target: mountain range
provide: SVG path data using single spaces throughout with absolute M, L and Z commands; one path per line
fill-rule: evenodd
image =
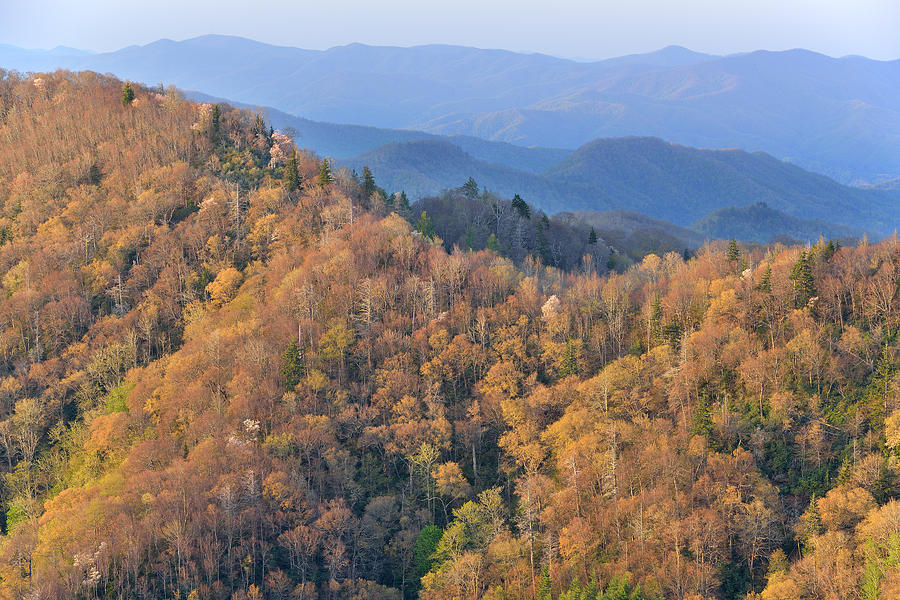
M 767 226 L 742 239 L 766 241 L 773 236 L 814 237 L 831 231 L 847 238 L 866 231 L 887 236 L 894 231 L 900 218 L 900 201 L 891 191 L 848 187 L 761 152 L 749 153 L 742 150 L 702 150 L 647 137 L 602 138 L 585 145 L 539 173 L 532 173 L 476 158 L 449 141 L 429 139 L 392 143 L 340 163 L 359 172 L 368 165 L 381 186 L 390 191 L 405 190 L 413 198 L 461 185 L 470 176 L 492 193 L 509 198 L 515 193 L 549 213 L 577 210 L 622 210 L 638 212 L 686 227 L 721 209 L 761 203 L 792 218 L 790 227 L 780 228 L 774 219 L 767 219 Z M 722 222 L 731 222 L 727 215 L 719 215 L 719 234 Z M 805 220 L 820 219 L 819 224 Z M 836 222 L 849 226 L 841 229 Z
M 437 45 L 402 48 L 354 44 L 318 51 L 269 45 L 241 38 L 210 35 L 178 42 L 164 40 L 107 53 L 85 54 L 65 48 L 42 52 L 0 47 L 0 64 L 11 69 L 39 70 L 59 67 L 107 72 L 152 84 L 162 82 L 249 104 L 264 105 L 311 120 L 419 130 L 434 134 L 458 134 L 519 145 L 575 149 L 598 137 L 655 136 L 686 145 L 708 148 L 736 147 L 765 152 L 845 182 L 876 182 L 900 176 L 900 61 L 878 61 L 856 56 L 833 58 L 803 50 L 712 56 L 673 46 L 653 53 L 584 63 L 544 55 Z

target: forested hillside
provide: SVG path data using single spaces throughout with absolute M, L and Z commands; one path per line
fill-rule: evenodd
M 89 74 L 0 76 L 0 273 L 0 380 L 4 531 L 0 547 L 0 598 L 371 599 L 511 599 L 896 598 L 900 587 L 900 453 L 900 384 L 898 358 L 900 245 L 896 238 L 847 248 L 823 241 L 811 247 L 707 245 L 686 262 L 681 253 L 651 254 L 625 272 L 602 276 L 586 261 L 565 271 L 546 266 L 538 254 L 514 262 L 493 250 L 445 249 L 426 220 L 381 194 L 374 182 L 331 171 L 253 114 Z
M 692 228 L 712 239 L 727 239 L 732 236 L 741 240 L 765 243 L 774 240 L 814 241 L 820 237 L 851 241 L 860 239 L 866 234 L 863 230 L 824 221 L 820 219 L 809 219 L 799 218 L 771 208 L 765 203 L 761 202 L 741 207 L 730 207 L 713 212 L 694 224 Z
M 739 219 L 718 218 L 716 234 L 741 239 L 770 241 L 774 237 L 787 237 L 802 231 L 817 231 L 813 237 L 851 227 L 882 236 L 891 235 L 900 222 L 900 203 L 888 190 L 851 188 L 763 153 L 750 153 L 740 150 L 711 150 L 681 146 L 655 138 L 629 137 L 594 140 L 538 174 L 477 159 L 449 140 L 420 140 L 389 144 L 341 163 L 360 172 L 366 165 L 389 189 L 406 190 L 413 200 L 457 186 L 471 176 L 491 192 L 510 198 L 516 193 L 548 213 L 576 210 L 624 210 L 642 213 L 656 219 L 664 219 L 686 227 L 719 210 L 763 202 L 774 209 L 798 219 L 816 219 L 820 222 L 781 222 L 776 219 L 762 220 L 757 231 L 748 230 Z

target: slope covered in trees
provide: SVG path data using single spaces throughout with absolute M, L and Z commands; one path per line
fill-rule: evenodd
M 897 352 L 899 243 L 894 237 L 873 245 L 754 248 L 708 245 L 687 262 L 680 254 L 650 255 L 624 273 L 603 277 L 591 269 L 563 271 L 528 258 L 516 264 L 490 250 L 449 252 L 430 238 L 434 228 L 396 215 L 378 190 L 301 154 L 249 112 L 186 102 L 177 95 L 133 86 L 134 100 L 123 102 L 122 82 L 94 75 L 62 73 L 0 79 L 0 194 L 3 232 L 0 358 L 5 521 L 0 550 L 0 598 L 522 598 L 753 598 L 894 597 L 898 584 L 900 405 Z
M 846 240 L 850 241 L 862 238 L 866 234 L 863 230 L 827 222 L 820 219 L 806 219 L 793 216 L 769 207 L 765 202 L 745 206 L 724 208 L 709 214 L 692 225 L 692 228 L 712 239 L 727 239 L 731 237 L 740 240 L 765 243 L 775 240 L 814 241 L 820 237 Z
M 900 214 L 896 201 L 886 193 L 843 186 L 825 176 L 814 174 L 762 152 L 751 153 L 737 149 L 710 150 L 683 146 L 650 137 L 626 137 L 594 140 L 543 173 L 548 180 L 594 186 L 616 199 L 628 198 L 624 208 L 687 225 L 721 208 L 764 202 L 775 209 L 800 218 L 814 218 L 872 230 L 888 235 L 894 231 Z
M 838 223 L 889 236 L 900 223 L 900 202 L 886 190 L 851 188 L 763 153 L 750 153 L 739 150 L 709 150 L 676 145 L 657 138 L 628 137 L 594 140 L 538 174 L 475 158 L 450 140 L 421 140 L 388 144 L 342 163 L 358 171 L 367 164 L 388 189 L 405 189 L 413 199 L 438 193 L 472 177 L 492 192 L 508 198 L 517 193 L 548 213 L 581 209 L 599 211 L 622 210 L 637 212 L 686 227 L 718 210 L 763 201 L 774 209 L 800 219 L 818 218 L 821 223 L 805 223 L 804 230 L 819 230 L 815 237 L 840 230 Z M 780 226 L 771 218 L 765 243 L 774 235 L 788 236 L 797 229 L 796 223 Z M 718 223 L 732 228 L 719 234 L 740 239 L 746 232 L 739 222 L 719 218 Z

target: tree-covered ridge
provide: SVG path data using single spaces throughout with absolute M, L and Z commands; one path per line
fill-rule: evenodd
M 3 77 L 0 184 L 4 229 L 1 316 L 5 534 L 0 545 L 0 598 L 114 598 L 644 598 L 892 598 L 898 585 L 900 401 L 897 353 L 899 244 L 896 238 L 847 248 L 823 241 L 811 247 L 708 245 L 686 262 L 681 254 L 649 255 L 627 271 L 600 277 L 596 269 L 558 270 L 531 256 L 518 263 L 486 250 L 444 249 L 419 214 L 397 215 L 380 189 L 298 151 L 249 112 L 185 102 L 176 93 L 133 87 L 134 99 L 122 105 L 122 82 L 85 73 Z

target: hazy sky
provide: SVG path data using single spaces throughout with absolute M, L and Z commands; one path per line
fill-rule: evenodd
M 900 0 L 403 0 L 145 0 L 0 0 L 0 42 L 32 48 L 49 48 L 60 44 L 100 51 L 167 38 L 178 40 L 209 33 L 238 35 L 277 44 L 319 49 L 355 42 L 407 46 L 434 42 L 547 53 L 562 56 L 600 58 L 655 49 L 675 43 L 700 51 L 719 53 L 802 47 L 835 56 L 858 54 L 880 59 L 900 59 Z

